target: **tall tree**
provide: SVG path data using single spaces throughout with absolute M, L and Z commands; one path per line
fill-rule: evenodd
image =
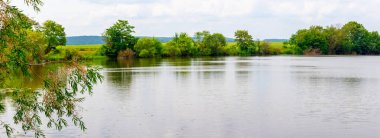
M 295 34 L 291 36 L 290 43 L 291 45 L 295 45 L 299 47 L 303 52 L 307 54 L 307 53 L 311 52 L 315 54 L 328 54 L 328 44 L 327 40 L 323 27 L 319 26 L 312 26 L 308 29 L 304 29 L 300 30 Z
M 128 21 L 126 20 L 118 20 L 114 25 L 107 29 L 106 30 L 103 34 L 103 39 L 105 40 L 106 44 L 103 48 L 103 54 L 104 54 L 110 57 L 116 57 L 119 51 L 124 50 L 128 49 L 126 48 L 133 49 L 133 47 L 136 43 L 138 39 L 131 34 L 134 33 L 134 26 L 130 25 Z
M 346 54 L 347 53 L 351 54 L 353 52 L 357 54 L 367 54 L 369 53 L 369 49 L 368 47 L 369 43 L 368 38 L 369 40 L 369 32 L 365 29 L 363 25 L 353 21 L 350 22 L 346 24 L 342 27 L 342 31 L 344 36 L 344 46 L 346 50 Z
M 200 32 L 196 32 L 195 35 L 196 42 L 195 42 L 200 52 L 200 55 L 205 56 L 217 56 L 223 54 L 223 50 L 227 43 L 225 36 L 223 34 L 217 33 L 212 34 L 208 31 L 202 31 Z
M 46 55 L 48 53 L 52 50 L 56 48 L 57 46 L 62 45 L 66 45 L 66 35 L 65 30 L 63 26 L 53 21 L 49 20 L 47 20 L 47 21 L 43 23 L 42 30 L 44 34 L 48 45 L 45 51 Z
M 343 53 L 342 44 L 343 38 L 343 34 L 340 28 L 336 26 L 329 26 L 325 28 L 325 33 L 327 41 L 328 47 L 328 54 L 330 55 L 337 54 L 341 54 Z
M 256 46 L 253 40 L 253 37 L 249 34 L 247 30 L 237 30 L 235 33 L 235 40 L 239 48 L 240 48 L 241 54 L 242 55 L 246 56 L 251 55 L 256 53 Z

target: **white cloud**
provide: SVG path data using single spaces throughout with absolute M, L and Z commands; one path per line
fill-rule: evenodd
M 105 29 L 111 25 L 118 19 L 128 19 L 136 28 L 136 35 L 165 36 L 170 36 L 177 32 L 186 32 L 191 33 L 206 29 L 215 32 L 220 32 L 232 38 L 235 29 L 248 29 L 251 33 L 260 38 L 287 38 L 298 29 L 314 25 L 327 25 L 340 23 L 342 24 L 350 20 L 356 20 L 362 23 L 371 30 L 380 30 L 379 22 L 380 18 L 377 13 L 380 13 L 380 9 L 376 8 L 380 3 L 378 0 L 368 0 L 364 1 L 354 0 L 64 0 L 45 0 L 45 4 L 42 8 L 41 12 L 37 14 L 30 8 L 24 6 L 23 1 L 19 1 L 13 0 L 13 4 L 19 6 L 28 14 L 34 17 L 38 21 L 42 22 L 48 19 L 54 20 L 65 26 L 68 35 L 100 35 Z

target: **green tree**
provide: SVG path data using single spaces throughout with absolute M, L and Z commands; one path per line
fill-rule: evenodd
M 311 53 L 324 54 L 328 54 L 328 42 L 323 27 L 317 26 L 312 26 L 308 29 L 305 29 L 299 30 L 296 34 L 292 35 L 291 39 L 290 40 L 290 44 L 298 46 L 303 52 L 308 53 L 313 52 Z
M 328 53 L 329 55 L 336 54 L 343 54 L 344 50 L 343 52 L 343 34 L 340 28 L 339 28 L 335 26 L 329 26 L 324 29 L 326 30 L 324 30 L 327 41 L 328 47 Z
M 210 34 L 210 32 L 208 31 L 201 31 L 203 32 L 198 32 L 195 34 L 196 42 L 195 42 L 202 56 L 216 56 L 224 54 L 223 51 L 224 48 L 227 44 L 226 39 L 223 34 L 218 33 Z
M 166 45 L 164 49 L 164 53 L 169 56 L 192 56 L 196 54 L 196 47 L 195 47 L 193 39 L 190 37 L 185 33 L 181 33 L 178 35 L 179 34 L 175 34 L 174 38 L 166 44 Z
M 351 21 L 343 26 L 342 28 L 343 36 L 344 34 L 343 46 L 346 54 L 350 54 L 354 52 L 354 53 L 359 54 L 368 54 L 369 52 L 369 47 L 368 49 L 369 41 L 369 32 L 365 29 L 363 25 L 353 21 Z
M 84 131 L 86 128 L 81 118 L 77 113 L 77 103 L 84 99 L 77 96 L 86 92 L 91 92 L 93 85 L 103 78 L 98 72 L 98 68 L 86 67 L 76 64 L 75 62 L 58 70 L 51 70 L 47 71 L 49 75 L 45 76 L 41 74 L 31 74 L 30 62 L 41 59 L 40 46 L 44 45 L 45 38 L 40 32 L 33 30 L 37 23 L 24 15 L 17 7 L 9 5 L 9 1 L 0 0 L 0 89 L 0 93 L 7 93 L 7 95 L 13 102 L 15 113 L 13 117 L 13 123 L 20 126 L 24 132 L 30 131 L 34 132 L 36 137 L 43 137 L 44 135 L 40 126 L 45 125 L 41 120 L 42 116 L 46 117 L 49 121 L 46 125 L 48 128 L 53 127 L 59 130 L 68 125 L 66 119 L 70 119 L 74 122 L 75 126 L 79 126 Z M 25 87 L 22 88 L 6 85 L 12 75 L 8 74 L 17 74 L 28 78 L 32 75 L 38 75 L 39 78 L 44 78 L 42 89 L 36 89 Z M 14 130 L 5 120 L 0 120 L 0 124 L 5 130 L 6 134 L 10 137 Z M 25 3 L 32 6 L 35 10 L 39 10 L 39 6 L 43 3 L 39 0 L 24 0 Z M 0 112 L 3 112 L 5 108 L 4 104 L 0 100 Z
M 28 59 L 29 63 L 41 63 L 42 61 L 45 57 L 45 50 L 47 46 L 46 40 L 43 33 L 39 31 L 31 30 L 27 30 L 27 48 L 29 52 Z
M 369 35 L 369 40 L 370 40 L 368 45 L 370 53 L 368 54 L 380 54 L 380 36 L 378 32 L 371 32 Z
M 154 38 L 143 38 L 139 39 L 134 47 L 134 48 L 136 52 L 139 57 L 156 57 L 161 55 L 162 47 L 162 43 L 158 40 Z
M 109 57 L 117 57 L 119 52 L 128 48 L 133 50 L 133 47 L 136 43 L 138 39 L 131 34 L 134 33 L 134 26 L 130 25 L 128 21 L 126 20 L 118 20 L 114 25 L 107 29 L 106 30 L 103 34 L 103 38 L 107 44 L 102 47 L 103 54 Z
M 199 54 L 203 56 L 207 56 L 211 55 L 212 51 L 211 52 L 211 48 L 210 48 L 206 45 L 204 39 L 205 41 L 205 38 L 211 35 L 210 32 L 205 30 L 206 31 L 196 32 L 195 35 L 195 44 L 197 48 Z
M 42 28 L 43 34 L 44 32 L 45 38 L 46 40 L 48 45 L 47 46 L 46 51 L 45 49 L 45 54 L 47 54 L 52 50 L 56 48 L 57 46 L 62 45 L 66 45 L 66 35 L 63 26 L 53 21 L 49 20 L 45 22 L 44 21 Z
M 222 52 L 223 48 L 227 45 L 226 39 L 222 34 L 218 33 L 214 33 L 214 34 L 206 36 L 203 41 L 204 41 L 204 45 L 210 49 L 211 49 L 211 51 L 210 55 L 212 56 L 216 56 L 224 54 Z
M 254 54 L 256 54 L 256 46 L 253 40 L 253 37 L 249 34 L 247 30 L 237 30 L 235 33 L 235 40 L 237 44 L 237 45 L 240 49 L 240 54 L 244 56 L 248 56 Z
M 169 41 L 171 42 L 169 42 L 164 45 L 163 46 L 163 55 L 165 56 L 174 57 L 181 56 L 181 51 L 180 49 L 175 42 Z

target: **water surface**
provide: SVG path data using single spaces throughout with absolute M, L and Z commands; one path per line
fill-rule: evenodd
M 86 101 L 81 104 L 82 113 L 88 129 L 84 134 L 77 127 L 69 127 L 60 132 L 50 129 L 46 129 L 47 137 L 182 137 L 258 137 L 275 138 L 279 137 L 296 138 L 306 137 L 310 138 L 363 137 L 380 137 L 380 57 L 365 56 L 321 57 L 275 57 L 239 57 L 176 59 L 144 59 L 109 61 L 100 61 L 92 63 L 103 66 L 102 73 L 105 77 L 104 82 L 96 86 L 93 95 L 87 96 Z M 0 118 L 12 118 L 12 104 L 8 102 L 8 109 Z

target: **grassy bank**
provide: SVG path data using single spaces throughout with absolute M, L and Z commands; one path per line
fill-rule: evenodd
M 66 52 L 67 51 L 76 51 L 79 55 L 85 59 L 89 60 L 94 59 L 100 59 L 107 58 L 106 56 L 102 56 L 99 51 L 102 45 L 98 44 L 96 45 L 77 45 L 59 46 L 57 47 L 57 51 L 52 53 L 48 55 L 48 59 L 51 60 L 62 60 L 65 58 Z M 284 54 L 285 49 L 282 42 L 270 42 L 269 45 L 270 43 L 269 49 L 270 53 L 275 54 Z M 237 44 L 234 42 L 229 42 L 228 45 L 232 45 Z
M 49 54 L 48 57 L 49 60 L 63 60 L 65 57 L 67 51 L 74 51 L 83 58 L 86 59 L 98 59 L 107 58 L 106 56 L 102 56 L 99 52 L 99 48 L 100 49 L 102 45 L 70 45 L 66 46 L 58 46 L 56 51 Z

